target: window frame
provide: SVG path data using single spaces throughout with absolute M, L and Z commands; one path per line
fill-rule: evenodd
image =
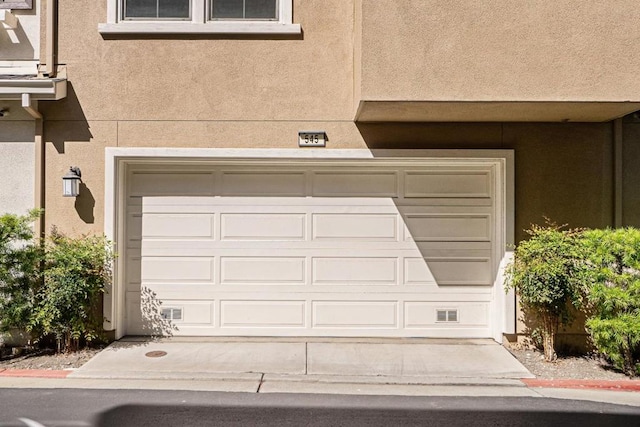
M 301 34 L 301 25 L 292 23 L 293 13 L 293 0 L 278 0 L 278 20 L 258 20 L 234 19 L 216 20 L 210 19 L 210 0 L 191 0 L 191 19 L 184 20 L 166 19 L 149 19 L 139 20 L 123 18 L 123 0 L 107 0 L 107 22 L 99 24 L 99 32 L 106 35 L 129 34 L 214 34 L 293 35 Z
M 281 0 L 276 0 L 276 16 L 273 18 L 261 18 L 257 19 L 239 18 L 213 18 L 213 10 L 212 3 L 216 0 L 207 0 L 207 8 L 206 13 L 208 21 L 216 22 L 233 21 L 243 21 L 241 22 L 250 21 L 248 22 L 255 21 L 266 22 L 279 21 L 280 17 L 278 15 L 278 11 L 279 13 Z M 246 9 L 244 11 L 246 14 Z
M 189 17 L 183 18 L 170 17 L 164 18 L 143 17 L 135 18 L 125 18 L 125 9 L 124 5 L 126 4 L 128 0 L 119 0 L 120 9 L 119 10 L 119 19 L 123 21 L 148 22 L 180 21 L 183 22 L 192 22 L 193 9 L 194 3 L 193 1 L 189 1 Z

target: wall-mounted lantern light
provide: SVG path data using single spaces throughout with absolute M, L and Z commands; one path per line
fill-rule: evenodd
M 64 177 L 63 175 L 63 196 L 68 197 L 77 197 L 79 194 L 79 185 L 81 181 L 81 172 L 79 168 L 74 165 Z

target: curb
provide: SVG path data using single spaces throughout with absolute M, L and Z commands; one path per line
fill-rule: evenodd
M 593 390 L 615 391 L 640 392 L 640 380 L 591 380 L 569 379 L 548 379 L 522 378 L 518 380 L 525 386 L 529 388 L 555 388 Z M 5 377 L 64 379 L 74 372 L 73 370 L 12 369 L 0 369 L 0 378 Z M 472 385 L 481 386 L 480 382 Z M 462 384 L 446 384 L 449 385 L 464 385 Z M 178 379 L 176 378 L 164 378 L 165 380 L 169 379 Z
M 640 380 L 625 380 L 621 381 L 617 380 L 588 380 L 566 379 L 520 379 L 527 387 L 534 388 L 558 388 L 581 389 L 620 391 L 631 391 L 640 392 Z
M 3 370 L 0 370 L 0 377 L 17 377 L 40 378 L 65 378 L 73 371 L 61 370 L 49 370 L 27 369 L 7 369 Z

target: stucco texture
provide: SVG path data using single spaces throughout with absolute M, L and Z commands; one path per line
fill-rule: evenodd
M 0 193 L 0 214 L 9 213 L 25 215 L 34 206 L 34 179 L 35 175 L 34 162 L 34 124 L 32 120 L 14 120 L 21 117 L 19 109 L 13 119 L 9 121 L 7 117 L 0 118 L 0 182 L 2 186 Z
M 640 11 L 636 2 L 628 0 L 614 0 L 602 2 L 587 2 L 580 0 L 483 0 L 361 0 L 362 28 L 362 100 L 448 100 L 477 101 L 482 100 L 505 101 L 640 101 L 640 82 L 632 70 L 640 69 L 640 56 L 631 54 L 640 35 Z
M 59 2 L 59 62 L 65 64 L 76 96 L 82 106 L 82 115 L 89 120 L 351 120 L 353 116 L 353 45 L 352 41 L 353 5 L 345 1 L 295 2 L 295 22 L 301 24 L 305 31 L 302 37 L 282 40 L 232 37 L 188 37 L 172 36 L 155 39 L 137 37 L 104 40 L 97 30 L 98 23 L 106 20 L 106 1 L 87 2 L 76 0 L 67 0 Z M 78 109 L 56 108 L 49 112 L 50 119 L 78 119 Z

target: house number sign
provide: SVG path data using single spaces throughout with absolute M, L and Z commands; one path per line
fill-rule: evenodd
M 299 139 L 298 141 L 299 147 L 326 147 L 326 133 L 323 131 L 300 131 L 299 134 Z

